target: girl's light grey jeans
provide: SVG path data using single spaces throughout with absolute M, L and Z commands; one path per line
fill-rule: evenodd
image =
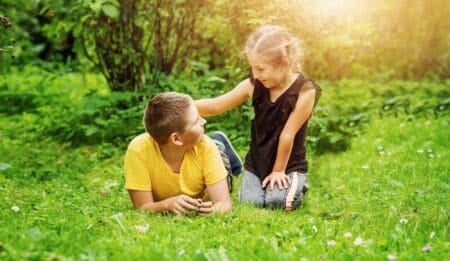
M 240 192 L 240 201 L 243 203 L 248 203 L 253 204 L 259 207 L 276 208 L 281 208 L 288 211 L 295 209 L 302 204 L 306 192 L 308 188 L 307 179 L 307 173 L 293 172 L 287 174 L 289 177 L 289 187 L 281 189 L 276 186 L 271 191 L 266 185 L 266 188 L 262 188 L 262 182 L 258 176 L 248 170 L 244 170 Z

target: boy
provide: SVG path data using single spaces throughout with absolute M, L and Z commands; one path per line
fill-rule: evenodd
M 183 215 L 195 213 L 206 214 L 217 212 L 222 213 L 230 211 L 232 207 L 227 180 L 228 174 L 218 149 L 213 141 L 204 134 L 204 126 L 206 122 L 199 114 L 191 97 L 187 95 L 173 92 L 159 94 L 149 101 L 144 113 L 144 123 L 146 132 L 134 138 L 129 145 L 125 157 L 124 169 L 125 173 L 125 185 L 135 208 L 144 209 L 154 212 L 172 212 L 179 215 Z M 231 163 L 234 170 L 240 171 L 242 164 L 224 135 L 219 132 L 220 142 L 223 148 L 232 148 L 225 151 L 230 157 L 225 161 Z

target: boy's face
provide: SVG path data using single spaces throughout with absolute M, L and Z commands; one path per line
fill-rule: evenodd
M 202 118 L 199 114 L 197 109 L 193 102 L 192 102 L 186 112 L 186 124 L 185 131 L 180 134 L 184 147 L 191 147 L 193 146 L 203 139 L 204 131 L 204 125 L 206 122 L 206 120 Z

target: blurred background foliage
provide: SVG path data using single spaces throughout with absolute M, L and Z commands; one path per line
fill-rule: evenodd
M 0 16 L 9 18 L 13 26 L 8 30 L 1 28 L 1 46 L 10 46 L 14 42 L 14 59 L 2 54 L 2 71 L 11 66 L 23 65 L 37 60 L 65 62 L 76 59 L 78 68 L 93 67 L 104 74 L 113 90 L 127 90 L 142 89 L 147 80 L 154 85 L 157 74 L 176 75 L 187 69 L 190 60 L 207 64 L 209 70 L 222 69 L 226 66 L 239 67 L 245 65 L 239 57 L 246 38 L 251 31 L 259 25 L 269 23 L 285 25 L 302 40 L 304 49 L 303 69 L 313 78 L 336 80 L 344 78 L 365 77 L 376 75 L 397 79 L 448 78 L 450 70 L 450 37 L 448 33 L 450 26 L 450 4 L 445 0 L 406 0 L 386 1 L 364 0 L 247 0 L 243 1 L 207 0 L 190 1 L 184 0 L 171 1 L 165 0 L 73 0 L 3 0 L 0 4 Z
M 216 96 L 232 88 L 250 73 L 248 66 L 241 54 L 247 35 L 261 24 L 280 24 L 289 28 L 302 42 L 303 56 L 301 63 L 306 74 L 320 82 L 325 91 L 310 126 L 309 144 L 317 153 L 349 149 L 351 137 L 360 133 L 371 117 L 383 117 L 387 115 L 411 117 L 439 117 L 443 114 L 448 115 L 450 62 L 450 18 L 450 3 L 446 0 L 405 0 L 387 1 L 363 0 L 174 0 L 1 0 L 0 8 L 0 115 L 30 115 L 24 127 L 74 145 L 78 144 L 106 142 L 126 144 L 123 140 L 143 131 L 141 120 L 142 109 L 148 97 L 163 91 L 177 91 L 189 93 L 195 98 Z M 241 148 L 248 144 L 248 127 L 254 113 L 248 103 L 220 117 L 209 118 L 209 129 L 225 129 Z M 363 98 L 358 95 L 358 88 L 363 88 L 372 95 Z M 347 90 L 340 95 L 339 87 Z M 427 101 L 415 100 L 414 95 Z M 426 84 L 415 84 L 416 79 Z

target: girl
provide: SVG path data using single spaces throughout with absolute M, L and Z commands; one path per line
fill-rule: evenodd
M 196 105 L 200 114 L 205 117 L 223 113 L 244 103 L 247 99 L 251 98 L 255 114 L 251 127 L 251 139 L 250 148 L 245 160 L 240 198 L 241 202 L 254 204 L 261 207 L 280 207 L 286 210 L 293 210 L 302 203 L 304 194 L 307 189 L 306 177 L 308 169 L 308 164 L 306 158 L 305 141 L 308 119 L 312 116 L 312 111 L 320 95 L 321 89 L 312 80 L 308 79 L 301 73 L 299 64 L 300 52 L 297 39 L 292 36 L 284 27 L 272 25 L 265 25 L 257 29 L 248 39 L 244 51 L 251 68 L 252 75 L 240 83 L 230 92 L 215 98 L 197 100 Z

